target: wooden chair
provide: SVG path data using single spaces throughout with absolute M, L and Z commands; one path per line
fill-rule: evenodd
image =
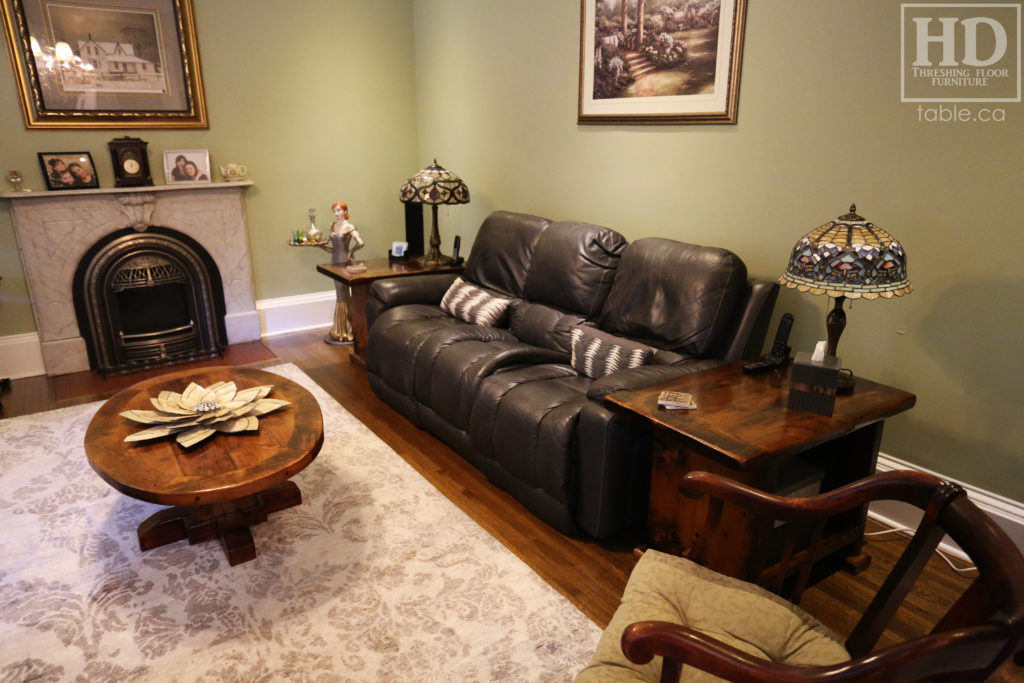
M 751 513 L 787 522 L 794 540 L 785 546 L 778 582 L 788 574 L 798 596 L 807 584 L 819 537 L 828 518 L 875 500 L 899 500 L 923 509 L 923 518 L 913 538 L 844 644 L 849 661 L 801 661 L 799 666 L 763 659 L 767 651 L 739 642 L 741 650 L 702 630 L 664 621 L 634 621 L 621 634 L 621 650 L 627 659 L 615 663 L 592 680 L 616 680 L 616 669 L 628 680 L 643 680 L 628 666 L 656 664 L 652 658 L 662 657 L 660 681 L 678 681 L 684 664 L 687 676 L 711 674 L 732 681 L 765 683 L 825 681 L 983 681 L 1006 660 L 1016 654 L 1024 642 L 1024 556 L 991 518 L 968 500 L 963 488 L 917 472 L 892 472 L 876 475 L 818 496 L 790 499 L 768 494 L 723 477 L 704 472 L 692 472 L 683 479 L 682 491 L 686 496 L 711 496 L 708 524 L 713 526 L 723 503 L 745 506 Z M 929 634 L 873 652 L 887 625 L 911 589 L 935 548 L 947 533 L 978 567 L 979 576 L 939 621 Z M 757 599 L 782 600 L 763 589 L 722 577 L 761 593 Z M 813 620 L 794 605 L 786 603 L 793 611 Z M 679 620 L 696 625 L 699 620 L 686 617 Z M 700 566 L 699 571 L 719 576 Z

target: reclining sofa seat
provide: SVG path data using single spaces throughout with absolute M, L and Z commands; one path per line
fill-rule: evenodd
M 613 284 L 595 326 L 611 336 L 608 343 L 650 347 L 650 359 L 643 365 L 593 377 L 585 375 L 586 364 L 578 355 L 564 363 L 505 370 L 482 381 L 470 431 L 479 459 L 477 466 L 493 481 L 510 492 L 541 518 L 567 534 L 581 529 L 593 537 L 601 538 L 645 517 L 649 487 L 651 448 L 649 431 L 643 425 L 605 408 L 603 398 L 614 391 L 645 386 L 720 365 L 734 311 L 748 288 L 746 268 L 737 256 L 723 249 L 696 246 L 664 239 L 652 238 L 635 241 L 624 250 Z
M 643 386 L 759 353 L 777 290 L 775 283 L 747 282 L 744 264 L 731 252 L 658 239 L 640 240 L 630 245 L 615 231 L 583 223 L 552 223 L 537 217 L 496 211 L 482 224 L 462 278 L 495 296 L 511 299 L 508 316 L 496 326 L 472 325 L 445 313 L 438 304 L 455 277 L 442 274 L 380 281 L 373 284 L 367 312 L 370 329 L 366 364 L 372 390 L 415 424 L 435 434 L 546 522 L 567 534 L 581 530 L 599 539 L 645 518 L 650 466 L 650 440 L 643 427 L 604 408 L 602 398 L 612 391 Z M 620 337 L 623 343 L 639 342 L 652 348 L 647 365 L 594 378 L 578 372 L 571 362 L 571 331 L 588 325 Z
M 366 368 L 373 391 L 418 427 L 424 428 L 414 385 L 419 358 L 429 337 L 436 332 L 442 336 L 473 332 L 482 340 L 489 334 L 493 341 L 515 342 L 508 331 L 495 328 L 475 330 L 469 324 L 444 312 L 438 304 L 457 276 L 449 274 L 429 274 L 415 277 L 380 281 L 372 288 L 366 311 L 369 336 L 366 352 Z M 526 276 L 537 241 L 551 223 L 545 218 L 499 211 L 488 217 L 481 226 L 461 278 L 499 296 L 521 299 Z M 468 441 L 455 443 L 444 435 L 435 433 L 464 457 L 468 457 Z

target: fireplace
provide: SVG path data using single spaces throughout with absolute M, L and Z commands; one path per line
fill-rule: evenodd
M 193 239 L 177 231 L 156 226 L 141 232 L 128 228 L 108 235 L 87 251 L 76 270 L 73 289 L 77 321 L 86 343 L 91 366 L 104 374 L 115 373 L 214 356 L 222 353 L 225 339 L 223 290 L 219 270 L 207 251 Z
M 261 328 L 255 304 L 243 193 L 252 181 L 192 185 L 89 189 L 72 192 L 8 193 L 15 233 L 33 309 L 46 373 L 52 376 L 96 368 L 114 372 L 187 357 L 215 354 L 226 345 L 260 339 Z

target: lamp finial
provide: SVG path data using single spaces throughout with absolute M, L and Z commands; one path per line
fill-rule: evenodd
M 851 203 L 849 213 L 838 217 L 839 220 L 850 221 L 862 221 L 865 219 L 856 213 L 856 203 Z

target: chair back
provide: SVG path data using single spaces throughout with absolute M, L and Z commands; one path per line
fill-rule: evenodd
M 792 499 L 771 495 L 707 472 L 692 472 L 684 478 L 680 490 L 688 496 L 711 496 L 703 537 L 712 537 L 724 503 L 741 505 L 753 514 L 787 522 L 782 558 L 762 580 L 778 592 L 786 585 L 793 590 L 790 599 L 797 603 L 810 578 L 810 570 L 822 551 L 822 532 L 830 517 L 855 511 L 876 500 L 898 500 L 923 510 L 921 522 L 901 556 L 844 643 L 852 658 L 850 670 L 877 671 L 875 645 L 910 592 L 939 543 L 948 535 L 978 568 L 978 577 L 925 636 L 885 649 L 885 675 L 877 680 L 949 680 L 950 672 L 956 672 L 956 681 L 982 680 L 1024 646 L 1024 557 L 1008 535 L 983 511 L 970 501 L 962 487 L 923 473 L 900 471 L 882 473 L 814 497 Z M 690 558 L 701 563 L 702 547 L 695 547 Z M 865 678 L 854 676 L 842 680 L 876 680 L 865 673 Z

